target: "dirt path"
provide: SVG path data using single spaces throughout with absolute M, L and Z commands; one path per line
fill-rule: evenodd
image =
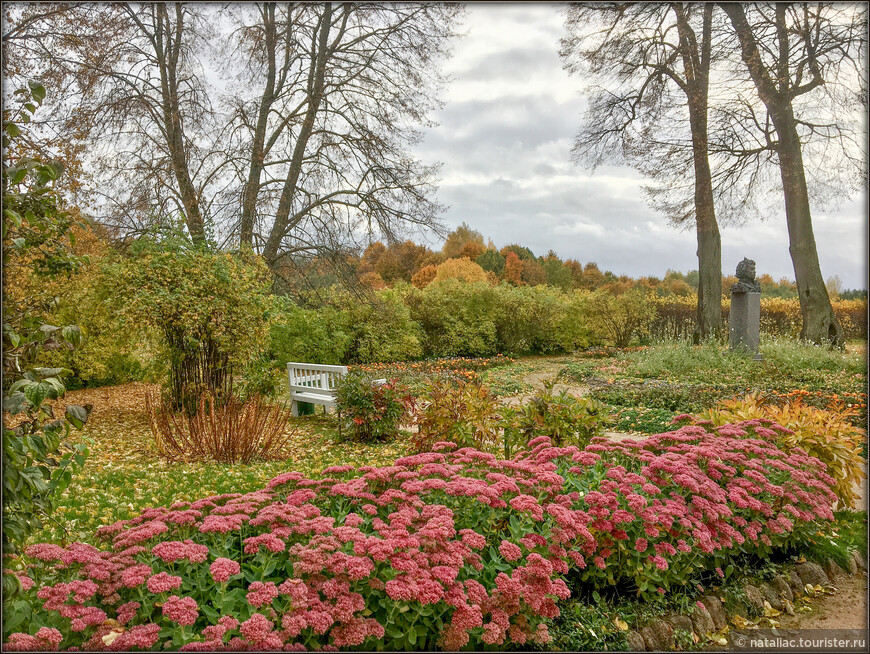
M 537 390 L 542 388 L 544 381 L 551 380 L 564 368 L 564 364 L 550 361 L 545 361 L 533 371 L 522 377 L 522 383 Z M 576 384 L 557 383 L 554 387 L 555 392 L 565 391 L 569 394 L 577 397 L 581 397 L 588 393 L 588 386 Z M 523 393 L 502 398 L 502 403 L 512 406 L 520 405 L 526 403 L 535 393 L 531 393 Z
M 805 605 L 812 610 L 806 611 L 799 611 L 793 616 L 784 614 L 780 619 L 781 627 L 788 629 L 864 629 L 868 628 L 867 603 L 868 580 L 866 574 L 852 575 L 842 575 L 832 582 L 837 591 L 833 594 L 816 596 L 811 603 Z

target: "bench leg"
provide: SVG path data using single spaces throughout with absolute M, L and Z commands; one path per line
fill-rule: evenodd
M 297 401 L 293 400 L 292 402 L 291 400 L 291 414 L 294 418 L 299 416 L 299 412 L 298 405 Z

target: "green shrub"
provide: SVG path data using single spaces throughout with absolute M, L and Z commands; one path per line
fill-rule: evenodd
M 400 384 L 393 380 L 383 383 L 376 383 L 366 374 L 351 372 L 343 377 L 336 390 L 336 404 L 342 420 L 354 440 L 361 442 L 368 442 L 384 440 L 395 436 L 402 422 L 413 408 L 413 401 L 406 386 Z
M 592 335 L 583 316 L 582 305 L 575 296 L 544 286 L 515 286 L 505 283 L 494 286 L 481 282 L 470 284 L 450 280 L 408 293 L 406 298 L 413 319 L 419 323 L 423 333 L 423 348 L 426 356 L 490 356 L 495 353 L 521 354 L 571 352 L 592 342 Z
M 517 408 L 507 408 L 504 412 L 504 457 L 510 457 L 516 450 L 525 448 L 526 444 L 537 437 L 546 436 L 558 447 L 572 445 L 583 449 L 593 437 L 600 436 L 604 433 L 603 420 L 605 416 L 603 404 L 589 398 L 577 398 L 564 391 L 554 393 L 555 379 L 544 381 L 543 388 L 525 404 Z
M 287 394 L 287 374 L 286 369 L 276 367 L 273 359 L 265 354 L 248 363 L 243 372 L 239 390 L 239 395 L 243 400 L 257 396 L 263 396 L 269 398 L 276 398 Z
M 428 451 L 436 442 L 445 441 L 456 443 L 459 447 L 473 447 L 492 451 L 496 448 L 500 434 L 501 419 L 497 398 L 478 381 L 446 380 L 431 380 L 424 388 L 416 415 L 418 428 L 413 444 L 417 451 Z
M 384 289 L 368 297 L 359 297 L 347 291 L 336 288 L 329 290 L 317 308 L 303 308 L 282 297 L 280 304 L 280 311 L 270 332 L 270 352 L 278 367 L 284 368 L 288 362 L 307 362 L 338 365 L 358 363 L 401 361 L 419 358 L 422 353 L 420 328 L 411 318 L 410 310 L 403 301 L 408 286 L 399 284 L 394 289 Z
M 309 362 L 330 365 L 342 365 L 348 361 L 348 352 L 352 338 L 346 327 L 348 323 L 346 313 L 333 307 L 325 306 L 318 309 L 305 309 L 297 306 L 285 298 L 280 298 L 280 309 L 270 330 L 269 352 L 278 368 L 285 369 L 288 362 Z
M 574 295 L 568 295 L 556 289 L 543 286 L 514 286 L 504 283 L 495 288 L 498 301 L 498 310 L 495 316 L 496 331 L 500 350 L 513 353 L 544 354 L 571 352 L 580 347 L 587 347 L 590 343 L 591 333 L 583 317 L 580 305 Z
M 618 295 L 606 290 L 600 290 L 581 295 L 581 302 L 584 312 L 588 317 L 593 332 L 607 343 L 616 347 L 628 347 L 635 336 L 642 339 L 648 336 L 650 327 L 656 315 L 654 299 L 650 292 L 640 288 L 632 288 Z
M 422 341 L 424 355 L 434 357 L 452 357 L 456 356 L 487 357 L 498 353 L 498 340 L 495 319 L 498 303 L 497 292 L 486 281 L 469 284 L 450 279 L 438 284 L 430 284 L 421 290 L 415 289 L 409 292 L 405 300 L 409 307 L 411 318 L 420 325 L 423 334 Z
M 382 289 L 370 300 L 363 298 L 357 298 L 347 293 L 336 291 L 330 301 L 346 308 L 347 331 L 351 335 L 347 354 L 349 362 L 362 363 L 401 361 L 419 358 L 422 354 L 420 327 L 412 320 L 410 308 L 404 303 L 404 297 L 411 287 L 399 283 L 394 289 Z
M 238 255 L 214 251 L 206 244 L 192 244 L 186 235 L 170 231 L 137 241 L 129 256 L 106 266 L 106 279 L 108 295 L 128 330 L 149 327 L 159 332 L 167 355 L 170 373 L 167 385 L 176 406 L 194 410 L 200 393 L 205 391 L 217 397 L 225 395 L 232 386 L 233 376 L 265 351 L 274 306 L 269 290 L 269 273 L 262 259 L 244 251 Z

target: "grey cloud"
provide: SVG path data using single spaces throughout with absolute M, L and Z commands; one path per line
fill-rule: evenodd
M 567 77 L 556 54 L 561 25 L 553 5 L 471 6 L 468 38 L 456 49 L 462 58 L 450 64 L 461 94 L 434 117 L 441 125 L 427 132 L 415 152 L 425 162 L 444 162 L 437 200 L 450 206 L 443 219 L 451 227 L 464 221 L 500 245 L 518 241 L 540 255 L 552 249 L 564 258 L 592 261 L 618 274 L 662 276 L 668 268 L 684 271 L 697 268 L 694 229 L 680 230 L 669 226 L 665 218 L 646 205 L 638 185 L 644 181 L 631 168 L 616 166 L 601 167 L 594 175 L 570 162 L 570 149 L 584 105 L 583 97 L 566 94 L 564 90 L 580 88 L 581 81 Z M 814 227 L 824 276 L 840 275 L 846 287 L 867 288 L 867 193 L 829 214 L 814 210 Z M 729 273 L 743 256 L 757 259 L 759 271 L 793 279 L 782 199 L 772 197 L 766 221 L 722 228 L 723 271 Z M 493 39 L 503 47 L 495 53 Z

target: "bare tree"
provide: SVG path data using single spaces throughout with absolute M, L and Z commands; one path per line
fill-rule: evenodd
M 44 25 L 35 59 L 44 67 L 63 70 L 72 81 L 64 125 L 65 133 L 85 144 L 91 168 L 102 173 L 94 181 L 95 209 L 108 221 L 145 228 L 156 216 L 180 212 L 193 238 L 218 234 L 261 253 L 276 268 L 282 258 L 303 252 L 336 252 L 375 232 L 391 241 L 404 227 L 436 225 L 439 208 L 431 199 L 437 169 L 410 158 L 407 146 L 418 139 L 444 81 L 437 68 L 446 53 L 459 6 L 448 4 L 311 3 L 236 5 L 220 9 L 192 4 L 88 5 L 82 3 L 56 15 L 45 10 L 28 22 L 10 26 L 9 36 Z M 57 34 L 59 15 L 69 17 Z
M 61 96 L 53 108 L 58 132 L 87 148 L 83 156 L 92 175 L 97 211 L 110 222 L 129 222 L 142 215 L 180 213 L 193 240 L 204 240 L 210 210 L 209 187 L 218 180 L 220 167 L 213 111 L 197 54 L 198 41 L 208 36 L 208 26 L 196 8 L 186 4 L 155 3 L 139 5 L 58 5 L 40 12 L 26 7 L 3 35 L 8 41 L 22 40 L 20 51 L 29 52 L 32 67 L 62 86 Z
M 675 223 L 693 222 L 696 230 L 699 277 L 696 339 L 721 333 L 721 242 L 714 202 L 714 189 L 708 153 L 708 101 L 711 65 L 714 52 L 713 6 L 684 3 L 622 3 L 594 4 L 574 3 L 566 12 L 566 36 L 559 51 L 570 73 L 590 73 L 598 83 L 590 95 L 589 106 L 574 148 L 575 158 L 595 165 L 604 161 L 624 160 L 662 183 L 652 194 Z M 693 179 L 690 203 L 685 202 L 686 192 L 680 180 Z
M 801 337 L 818 343 L 826 342 L 843 346 L 843 331 L 835 316 L 820 268 L 812 224 L 804 151 L 807 144 L 820 138 L 826 143 L 835 142 L 857 171 L 864 172 L 866 151 L 862 146 L 863 137 L 846 126 L 857 111 L 866 112 L 866 7 L 849 5 L 776 3 L 752 5 L 722 4 L 739 41 L 741 57 L 767 113 L 764 119 L 754 122 L 764 137 L 768 148 L 776 153 L 784 196 L 790 247 L 802 312 Z
M 344 242 L 360 234 L 378 232 L 390 240 L 402 224 L 434 225 L 438 207 L 428 199 L 436 169 L 409 159 L 405 146 L 420 137 L 414 126 L 426 123 L 428 111 L 438 106 L 436 95 L 442 81 L 437 72 L 437 61 L 444 56 L 458 6 L 443 4 L 328 4 L 318 5 L 257 5 L 252 21 L 238 33 L 238 48 L 247 57 L 247 71 L 263 84 L 252 93 L 233 98 L 235 125 L 245 153 L 239 233 L 241 245 L 257 248 L 271 264 L 284 255 Z

